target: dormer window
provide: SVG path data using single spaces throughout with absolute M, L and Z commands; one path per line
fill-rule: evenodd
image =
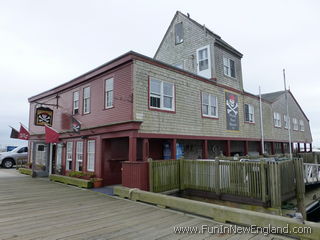
M 181 22 L 176 24 L 175 25 L 175 44 L 179 44 L 183 42 L 184 38 L 183 33 L 183 23 Z
M 199 75 L 207 78 L 211 78 L 211 68 L 210 51 L 210 47 L 208 44 L 207 46 L 197 49 L 197 72 Z
M 229 77 L 236 78 L 235 69 L 235 62 L 231 59 L 224 57 L 223 58 L 224 71 L 224 75 L 225 75 Z

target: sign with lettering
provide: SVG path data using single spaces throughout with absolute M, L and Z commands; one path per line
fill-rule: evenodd
M 239 113 L 238 96 L 235 94 L 228 92 L 225 93 L 226 105 L 226 118 L 227 130 L 239 131 Z
M 36 107 L 35 120 L 35 125 L 40 126 L 46 126 L 44 125 L 52 126 L 53 116 L 53 110 L 49 108 L 41 107 L 37 108 Z

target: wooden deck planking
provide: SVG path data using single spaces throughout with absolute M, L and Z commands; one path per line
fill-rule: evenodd
M 17 240 L 40 239 L 120 239 L 205 239 L 237 239 L 250 239 L 255 235 L 212 235 L 207 233 L 203 234 L 174 234 L 173 230 L 173 226 L 200 226 L 204 224 L 212 226 L 220 223 L 202 218 L 192 216 L 178 212 L 144 204 L 116 198 L 101 194 L 91 191 L 51 182 L 41 179 L 33 179 L 28 176 L 24 177 L 0 177 L 0 239 L 13 239 Z M 266 238 L 261 235 L 261 239 L 272 239 L 272 234 Z

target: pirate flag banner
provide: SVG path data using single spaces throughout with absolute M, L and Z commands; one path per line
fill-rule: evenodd
M 238 96 L 232 93 L 228 92 L 225 93 L 226 103 L 226 118 L 227 130 L 239 131 L 239 113 Z
M 24 140 L 28 140 L 30 136 L 30 134 L 28 130 L 21 124 L 20 125 L 20 131 L 18 137 L 18 139 Z
M 52 126 L 53 116 L 53 110 L 49 108 L 41 107 L 37 108 L 36 107 L 35 120 L 35 125 L 40 126 L 46 126 L 44 125 Z
M 79 135 L 81 127 L 81 123 L 76 119 L 72 116 L 72 129 L 74 133 L 78 133 Z
M 12 129 L 11 130 L 10 138 L 18 139 L 19 137 L 19 131 L 14 128 L 10 126 L 8 126 Z

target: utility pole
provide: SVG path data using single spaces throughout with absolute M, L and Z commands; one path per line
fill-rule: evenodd
M 288 132 L 289 148 L 289 158 L 292 159 L 292 155 L 291 140 L 291 123 L 289 114 L 288 99 L 288 94 L 287 94 L 288 92 L 286 88 L 286 82 L 285 69 L 283 69 L 283 76 L 284 82 L 285 96 L 286 104 L 287 116 Z

